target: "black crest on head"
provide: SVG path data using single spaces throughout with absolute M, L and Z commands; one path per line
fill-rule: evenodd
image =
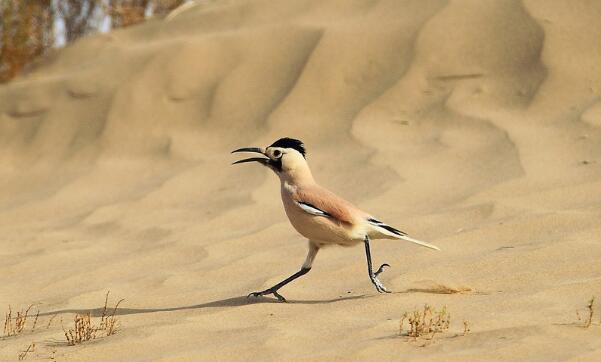
M 302 154 L 302 156 L 306 158 L 305 156 L 306 154 L 306 150 L 303 142 L 299 140 L 291 138 L 285 137 L 287 138 L 282 138 L 276 141 L 271 145 L 268 147 L 290 148 L 297 150 L 298 152 Z

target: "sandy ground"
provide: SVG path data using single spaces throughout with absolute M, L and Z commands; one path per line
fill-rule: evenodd
M 597 306 L 594 325 L 585 330 L 577 317 L 593 294 L 601 298 L 601 2 L 593 0 L 456 0 L 355 0 L 235 1 L 205 1 L 168 19 L 78 41 L 26 76 L 0 88 L 0 312 L 36 304 L 41 313 L 35 331 L 22 334 L 0 340 L 0 361 L 11 361 L 32 342 L 37 346 L 26 360 L 87 361 L 282 361 L 366 360 L 375 361 L 601 361 L 601 310 Z M 329 248 L 320 253 L 310 274 L 281 290 L 290 302 L 248 301 L 244 295 L 267 287 L 296 271 L 304 259 L 307 243 L 289 226 L 280 202 L 277 177 L 261 167 L 231 166 L 233 147 L 264 146 L 285 135 L 305 140 L 310 164 L 318 181 L 389 223 L 443 249 L 439 253 L 399 241 L 374 241 L 374 262 L 393 265 L 380 278 L 394 293 L 380 296 L 368 281 L 363 248 Z M 75 312 L 98 312 L 109 289 L 112 304 L 125 297 L 117 311 L 120 327 L 117 334 L 74 347 L 66 346 L 62 329 L 71 327 Z M 426 346 L 398 335 L 400 315 L 426 303 L 451 311 L 451 328 Z M 462 337 L 463 321 L 469 321 L 471 332 Z M 444 295 L 444 288 L 466 291 Z

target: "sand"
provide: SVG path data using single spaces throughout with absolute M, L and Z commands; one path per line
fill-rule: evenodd
M 26 360 L 89 361 L 327 361 L 332 360 L 399 361 L 601 361 L 601 310 L 597 306 L 595 323 L 586 330 L 577 318 L 593 294 L 601 299 L 601 3 L 593 0 L 317 1 L 205 0 L 170 17 L 108 34 L 87 37 L 60 51 L 31 72 L 0 88 L 0 311 L 19 310 L 34 302 L 41 313 L 36 331 L 0 340 L 0 361 L 11 361 L 33 341 L 37 346 Z M 442 249 L 440 253 L 399 241 L 374 241 L 372 247 L 374 262 L 392 264 L 380 277 L 393 294 L 379 295 L 368 280 L 362 247 L 323 249 L 309 274 L 281 290 L 290 303 L 246 300 L 246 293 L 266 288 L 297 270 L 305 257 L 307 243 L 289 225 L 281 205 L 277 177 L 257 165 L 231 166 L 233 148 L 266 145 L 285 135 L 304 140 L 315 179 L 385 221 Z M 76 312 L 98 311 L 110 289 L 110 305 L 125 297 L 117 311 L 119 327 L 117 334 L 77 346 L 66 346 L 62 328 L 69 328 Z M 451 311 L 451 328 L 430 342 L 398 336 L 400 316 L 427 303 Z M 463 337 L 463 321 L 469 321 L 471 332 Z

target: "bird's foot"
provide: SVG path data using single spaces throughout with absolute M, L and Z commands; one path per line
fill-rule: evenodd
M 390 292 L 374 274 L 371 278 L 371 280 L 374 285 L 376 289 L 379 293 L 391 293 L 391 290 Z
M 257 292 L 253 292 L 248 295 L 247 298 L 254 297 L 258 297 L 267 295 L 272 294 L 281 302 L 287 302 L 287 301 L 282 295 L 277 292 L 277 289 L 273 289 L 271 288 L 263 291 Z
M 385 263 L 380 266 L 377 271 L 373 273 L 374 274 L 370 276 L 370 278 L 376 289 L 379 293 L 391 293 L 382 283 L 378 278 L 378 275 L 382 273 L 384 269 L 384 267 L 390 267 L 390 265 Z

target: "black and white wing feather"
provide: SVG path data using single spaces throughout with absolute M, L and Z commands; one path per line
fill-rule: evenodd
M 304 211 L 312 215 L 318 216 L 331 217 L 331 215 L 325 211 L 324 211 L 309 203 L 301 201 L 296 202 L 300 208 Z
M 407 236 L 408 234 L 391 226 L 384 223 L 374 218 L 369 218 L 368 221 L 371 224 L 386 230 L 391 233 L 398 236 Z
M 375 227 L 382 234 L 387 235 L 391 237 L 408 241 L 422 246 L 436 250 L 441 250 L 437 247 L 429 243 L 414 239 L 408 236 L 408 234 L 382 222 L 374 218 L 368 218 L 367 220 L 369 224 Z

